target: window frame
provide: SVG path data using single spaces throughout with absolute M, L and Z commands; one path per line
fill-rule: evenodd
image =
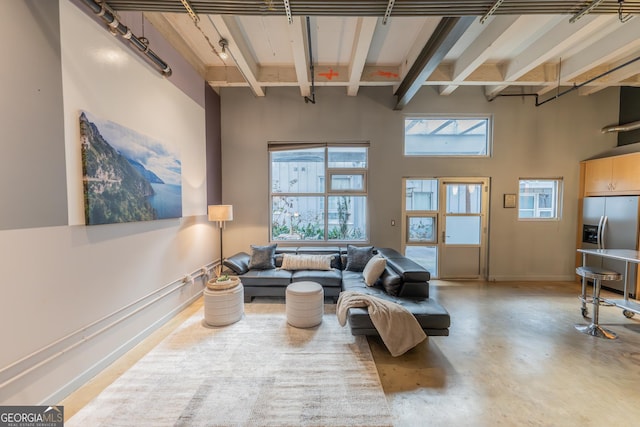
M 522 177 L 518 179 L 517 208 L 517 221 L 560 221 L 562 218 L 562 211 L 564 192 L 564 181 L 562 177 L 540 178 L 542 177 Z M 521 193 L 521 186 L 523 181 L 542 181 L 555 182 L 555 201 L 552 197 L 552 208 L 538 208 L 538 197 L 539 193 Z M 551 210 L 552 216 L 546 217 L 537 216 L 527 217 L 521 217 L 521 197 L 533 197 L 533 208 L 526 208 L 527 211 L 533 211 L 533 216 L 543 211 L 547 211 Z
M 325 142 L 321 143 L 315 142 L 268 142 L 269 195 L 268 204 L 269 225 L 268 230 L 270 243 L 305 245 L 329 245 L 353 243 L 358 244 L 365 244 L 370 242 L 370 214 L 368 190 L 368 175 L 370 142 L 353 142 L 335 143 Z M 310 149 L 312 148 L 324 148 L 324 177 L 320 177 L 324 188 L 324 192 L 309 193 L 297 192 L 273 192 L 272 152 L 289 151 L 300 149 Z M 281 197 L 306 197 L 304 196 L 323 197 L 323 209 L 317 213 L 322 213 L 323 222 L 317 224 L 324 229 L 323 239 L 314 240 L 294 239 L 275 239 L 273 235 L 273 206 L 274 198 Z M 341 196 L 350 197 L 364 197 L 364 213 L 365 223 L 363 231 L 366 237 L 361 240 L 351 240 L 330 239 L 330 207 L 329 198 Z M 329 167 L 329 150 L 334 147 L 345 148 L 365 148 L 366 167 Z M 337 175 L 357 175 L 362 176 L 362 189 L 331 189 L 331 178 Z
M 494 119 L 493 114 L 433 114 L 421 115 L 412 114 L 403 116 L 403 156 L 407 158 L 417 158 L 421 157 L 434 158 L 472 158 L 476 159 L 485 158 L 491 158 L 493 153 L 493 123 Z M 467 153 L 459 155 L 453 153 L 443 154 L 432 154 L 428 153 L 420 154 L 407 154 L 407 134 L 405 128 L 407 120 L 431 120 L 472 120 L 487 119 L 486 142 L 486 154 L 476 155 Z

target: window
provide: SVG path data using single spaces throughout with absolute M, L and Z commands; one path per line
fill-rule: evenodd
M 438 190 L 439 184 L 437 179 L 418 179 L 404 178 L 404 192 L 405 204 L 404 208 L 405 222 L 404 238 L 405 242 L 405 255 L 429 270 L 433 277 L 437 276 L 437 240 L 438 226 L 437 220 L 438 200 Z
M 490 155 L 490 117 L 484 117 L 432 117 L 420 118 L 405 118 L 404 145 L 404 156 L 476 156 L 485 157 Z
M 559 202 L 561 198 L 562 179 L 519 179 L 519 192 L 518 219 L 559 219 L 560 215 Z
M 270 158 L 271 212 L 271 225 L 270 235 L 272 241 L 368 241 L 367 180 L 368 156 L 368 144 L 339 145 L 327 144 L 274 144 L 269 145 Z

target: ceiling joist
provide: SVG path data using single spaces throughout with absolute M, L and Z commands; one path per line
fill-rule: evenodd
M 283 86 L 298 87 L 302 97 L 310 97 L 314 85 L 344 87 L 348 96 L 356 96 L 365 86 L 391 86 L 397 97 L 397 109 L 402 108 L 423 85 L 433 86 L 442 95 L 447 95 L 464 86 L 484 86 L 489 99 L 502 94 L 525 93 L 543 93 L 588 82 L 576 90 L 577 94 L 593 93 L 607 87 L 625 85 L 640 86 L 640 71 L 637 63 L 627 65 L 595 80 L 590 79 L 640 55 L 640 41 L 635 23 L 625 23 L 630 14 L 640 14 L 640 0 L 626 0 L 623 12 L 619 0 L 523 0 L 467 0 L 463 1 L 401 0 L 328 1 L 322 0 L 179 0 L 106 0 L 117 13 L 129 10 L 139 10 L 212 87 L 248 87 L 258 96 L 264 96 L 266 87 Z M 473 20 L 454 36 L 443 29 L 463 20 Z M 221 38 L 226 39 L 230 58 L 220 58 L 218 45 Z M 122 13 L 122 17 L 134 28 L 140 23 L 140 15 Z M 307 16 L 312 24 L 309 29 L 305 22 Z M 314 34 L 313 41 L 307 33 L 311 29 Z
M 475 19 L 474 17 L 451 18 L 444 17 L 440 22 L 429 40 L 422 50 L 416 61 L 410 69 L 398 88 L 395 94 L 397 98 L 396 110 L 402 109 L 413 97 L 421 87 L 423 83 L 442 61 L 444 57 L 454 45 L 462 36 Z

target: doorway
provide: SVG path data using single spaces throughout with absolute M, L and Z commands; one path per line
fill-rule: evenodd
M 403 253 L 430 271 L 433 278 L 448 279 L 487 279 L 488 213 L 489 178 L 473 177 L 450 177 L 446 178 L 403 178 Z

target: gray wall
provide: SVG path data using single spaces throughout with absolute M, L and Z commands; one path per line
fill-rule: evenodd
M 219 186 L 219 180 L 207 183 L 204 81 L 190 82 L 199 88 L 197 95 L 184 84 L 178 88 L 107 32 L 103 24 L 96 23 L 86 15 L 87 7 L 67 1 L 12 1 L 0 1 L 0 42 L 2 87 L 0 183 L 0 290 L 0 404 L 55 404 L 200 296 L 205 282 L 201 277 L 183 284 L 184 275 L 197 274 L 217 258 L 218 229 L 206 219 L 207 185 Z M 177 219 L 86 227 L 83 223 L 82 181 L 78 112 L 85 110 L 167 143 L 179 144 L 182 164 L 183 218 Z M 170 58 L 176 74 L 185 69 L 171 51 L 151 41 L 162 58 Z M 178 80 L 186 83 L 194 74 L 189 73 Z M 211 167 L 219 170 L 219 158 Z
M 226 202 L 234 205 L 234 219 L 224 234 L 226 251 L 248 251 L 250 244 L 262 244 L 268 241 L 269 205 L 267 141 L 370 141 L 369 193 L 371 241 L 374 245 L 401 248 L 401 229 L 390 225 L 392 219 L 400 225 L 403 177 L 481 176 L 491 178 L 489 258 L 489 278 L 497 280 L 573 280 L 578 194 L 579 161 L 615 146 L 616 136 L 600 134 L 600 127 L 618 120 L 618 89 L 609 89 L 588 97 L 571 94 L 537 108 L 531 99 L 500 98 L 488 103 L 479 87 L 461 88 L 448 97 L 438 96 L 433 89 L 424 86 L 403 111 L 393 111 L 394 99 L 390 88 L 361 88 L 357 97 L 347 97 L 343 88 L 317 88 L 317 105 L 305 104 L 296 88 L 270 88 L 265 98 L 255 98 L 247 89 L 233 88 L 222 89 L 223 192 Z M 493 157 L 485 159 L 405 158 L 402 153 L 404 114 L 492 114 L 494 118 Z M 517 210 L 502 208 L 503 193 L 517 193 L 519 178 L 564 178 L 563 219 L 549 222 L 517 221 Z
M 0 68 L 0 81 L 2 85 L 2 95 L 0 99 L 0 149 L 0 196 L 2 200 L 0 210 L 0 229 L 9 229 L 63 225 L 67 223 L 66 173 L 64 159 L 64 143 L 61 64 L 58 1 L 6 1 L 0 2 L 0 54 L 3 64 Z M 15 111 L 29 111 L 17 117 Z M 29 66 L 23 67 L 26 62 Z

